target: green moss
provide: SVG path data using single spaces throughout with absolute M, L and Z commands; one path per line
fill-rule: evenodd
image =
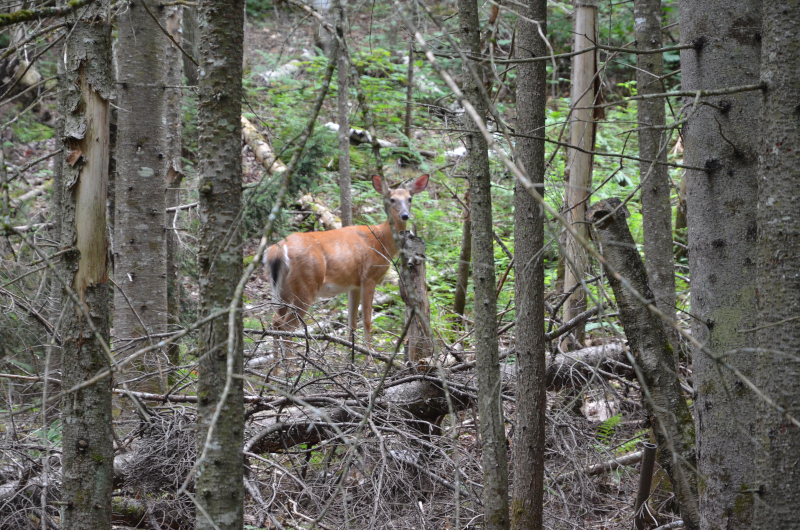
M 740 486 L 740 493 L 735 497 L 733 508 L 733 514 L 741 521 L 748 522 L 750 521 L 753 510 L 754 501 L 752 491 L 745 483 Z
M 0 26 L 7 26 L 26 21 L 32 19 L 34 16 L 34 11 L 30 10 L 20 10 L 13 13 L 5 14 L 0 15 Z

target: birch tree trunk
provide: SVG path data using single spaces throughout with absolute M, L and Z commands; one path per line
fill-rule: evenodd
M 546 396 L 545 389 L 544 294 L 544 270 L 542 252 L 544 241 L 544 211 L 518 182 L 515 187 L 515 294 L 517 378 L 517 424 L 514 447 L 514 485 L 511 508 L 512 526 L 515 530 L 531 530 L 543 528 L 543 498 Z M 547 76 L 545 62 L 522 63 L 518 66 L 517 89 L 517 131 L 520 135 L 516 145 L 517 160 L 522 164 L 532 182 L 536 184 L 538 193 L 544 196 L 545 150 L 544 141 L 530 138 L 541 135 L 545 125 L 546 81 Z M 539 22 L 542 33 L 546 35 L 547 5 L 545 0 L 528 0 L 523 12 L 527 20 L 520 18 L 518 25 L 517 57 L 521 59 L 546 56 L 548 51 L 536 25 L 528 20 Z
M 242 184 L 241 163 L 241 120 L 243 33 L 243 0 L 224 3 L 212 0 L 201 0 L 199 5 L 200 23 L 199 61 L 201 65 L 198 92 L 198 134 L 200 233 L 198 260 L 201 318 L 228 308 L 234 291 L 243 271 L 241 239 L 237 217 L 241 207 Z M 198 348 L 199 364 L 198 387 L 197 454 L 206 456 L 198 464 L 196 479 L 196 499 L 210 517 L 211 521 L 198 511 L 196 529 L 242 530 L 243 524 L 243 454 L 242 319 L 240 311 L 235 322 L 235 344 L 231 352 L 227 345 L 229 331 L 227 315 L 206 325 L 202 330 Z M 227 364 L 232 364 L 233 379 L 227 377 Z M 224 404 L 219 403 L 227 384 L 228 392 Z
M 168 41 L 143 4 L 144 0 L 136 0 L 119 14 L 117 60 L 119 95 L 118 129 L 115 153 L 116 157 L 114 247 L 115 298 L 114 331 L 115 338 L 136 338 L 166 331 L 167 316 L 166 245 L 165 230 L 166 216 L 164 200 L 169 156 L 167 141 L 166 110 L 166 78 Z M 135 384 L 135 390 L 158 391 L 160 386 L 155 378 Z M 147 373 L 149 364 L 156 365 L 154 356 L 134 363 L 131 368 Z M 166 22 L 165 9 L 154 9 L 153 13 L 163 28 Z
M 475 123 L 469 118 L 465 118 L 467 156 L 467 171 L 469 176 L 470 210 L 472 239 L 476 364 L 479 391 L 478 404 L 480 418 L 479 429 L 482 446 L 482 462 L 484 478 L 484 529 L 509 529 L 508 494 L 508 476 L 505 431 L 500 400 L 500 378 L 497 336 L 497 326 L 491 190 L 491 177 L 486 142 Z M 480 54 L 480 32 L 477 0 L 458 0 L 461 45 L 466 54 Z M 463 93 L 481 117 L 486 115 L 486 103 L 482 97 L 466 63 L 463 70 Z M 479 68 L 473 61 L 472 68 Z
M 722 355 L 751 380 L 757 373 L 757 357 L 744 349 L 754 346 L 754 336 L 738 331 L 751 328 L 757 309 L 755 304 L 757 159 L 759 118 L 762 95 L 756 91 L 706 98 L 713 106 L 690 107 L 694 98 L 684 99 L 684 113 L 696 112 L 684 128 L 684 159 L 687 166 L 706 167 L 708 171 L 686 170 L 688 245 L 691 285 L 692 335 L 717 355 Z M 705 354 L 695 351 L 692 360 L 694 386 L 698 391 L 694 407 L 696 424 L 698 469 L 700 473 L 700 497 L 701 529 L 741 529 L 751 527 L 756 444 L 752 436 L 742 435 L 756 431 L 757 407 L 753 396 L 741 388 L 738 379 L 726 371 L 717 369 L 717 364 Z M 758 83 L 760 78 L 761 2 L 748 0 L 681 0 L 681 44 L 695 44 L 695 49 L 681 50 L 682 83 L 684 90 L 711 89 Z
M 595 101 L 595 76 L 597 69 L 596 51 L 575 55 L 572 61 L 571 115 L 569 132 L 571 145 L 587 151 L 593 151 L 595 132 L 595 125 L 592 106 Z M 593 156 L 577 149 L 568 149 L 568 156 L 565 198 L 565 218 L 577 232 L 587 239 L 588 227 L 583 223 L 588 195 L 591 187 Z M 572 49 L 576 52 L 593 46 L 597 43 L 597 0 L 575 0 L 574 44 Z M 587 263 L 586 252 L 568 233 L 564 240 L 565 275 L 564 288 L 565 293 L 582 281 Z M 586 309 L 586 294 L 582 288 L 577 288 L 564 305 L 563 321 L 567 322 Z M 573 331 L 578 341 L 582 343 L 585 325 L 581 324 Z
M 65 154 L 62 167 L 61 248 L 77 249 L 63 256 L 59 266 L 60 274 L 80 301 L 79 307 L 64 288 L 61 302 L 66 305 L 62 322 L 62 387 L 66 389 L 82 383 L 102 370 L 109 368 L 109 359 L 100 342 L 109 343 L 109 329 L 106 218 L 106 207 L 109 151 L 109 99 L 112 95 L 110 27 L 103 23 L 108 12 L 108 0 L 101 0 L 81 10 L 81 18 L 70 17 L 74 26 L 64 46 L 65 65 L 59 111 L 64 117 L 63 136 L 59 139 Z M 63 402 L 62 417 L 62 500 L 69 506 L 62 511 L 61 527 L 73 530 L 103 530 L 111 527 L 111 499 L 113 475 L 113 451 L 111 378 L 105 378 L 72 394 Z
M 676 318 L 676 302 L 672 232 L 672 212 L 670 202 L 670 184 L 667 166 L 655 163 L 657 161 L 666 162 L 669 136 L 666 131 L 651 128 L 666 125 L 665 101 L 659 98 L 637 101 L 638 121 L 639 157 L 654 163 L 640 162 L 641 193 L 644 239 L 645 263 L 651 288 L 655 297 L 657 307 L 675 322 Z M 662 45 L 661 14 L 661 0 L 634 0 L 635 35 L 637 49 L 644 50 L 660 49 Z M 662 54 L 637 54 L 637 91 L 640 96 L 665 91 L 659 78 L 664 72 Z M 665 325 L 666 334 L 674 348 L 678 347 L 678 333 L 673 327 Z
M 760 407 L 758 436 L 762 446 L 758 456 L 758 485 L 761 489 L 753 523 L 754 529 L 798 528 L 797 508 L 800 504 L 800 470 L 797 465 L 800 454 L 800 429 L 797 422 L 800 417 L 800 359 L 797 355 L 800 350 L 800 221 L 797 214 L 797 191 L 800 184 L 800 107 L 797 96 L 800 92 L 800 3 L 790 0 L 775 0 L 764 4 L 761 64 L 761 80 L 766 83 L 760 130 L 762 138 L 759 154 L 757 289 L 758 322 L 756 334 L 759 346 L 757 379 L 758 387 L 795 417 L 794 423 L 762 401 Z

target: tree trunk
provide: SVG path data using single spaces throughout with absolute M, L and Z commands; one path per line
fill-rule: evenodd
M 197 60 L 199 56 L 198 51 L 199 32 L 198 27 L 198 14 L 197 7 L 189 6 L 184 8 L 182 19 L 182 30 L 181 34 L 183 42 L 182 47 L 187 53 Z M 186 81 L 189 86 L 195 86 L 198 82 L 198 66 L 182 53 L 183 73 L 186 77 Z
M 409 272 L 410 286 L 401 281 L 400 288 L 400 294 L 406 306 L 405 320 L 413 319 L 410 324 L 406 335 L 405 356 L 406 360 L 415 363 L 424 358 L 432 356 L 433 350 L 432 338 L 426 333 L 424 325 L 415 317 L 409 291 L 413 290 L 417 307 L 426 321 L 430 322 L 430 306 L 426 281 L 425 242 L 408 231 L 400 232 L 402 244 L 401 256 L 408 258 L 406 263 Z
M 114 269 L 116 286 L 114 301 L 114 338 L 135 338 L 166 331 L 167 315 L 166 246 L 165 229 L 166 217 L 164 196 L 170 150 L 167 143 L 166 100 L 167 38 L 153 21 L 141 0 L 137 0 L 120 13 L 118 27 L 119 41 L 117 62 L 119 95 L 118 132 L 115 152 L 117 172 L 115 182 Z M 160 383 L 154 378 L 137 383 L 135 390 L 157 391 Z M 149 364 L 156 366 L 154 360 L 144 358 L 132 364 L 132 369 L 147 373 Z M 165 8 L 153 12 L 163 28 L 166 21 Z
M 200 293 L 200 318 L 227 308 L 243 271 L 241 236 L 237 221 L 241 206 L 242 184 L 241 161 L 241 121 L 243 33 L 243 0 L 224 3 L 211 0 L 200 0 L 200 25 L 199 63 L 203 65 L 203 74 L 199 79 L 198 116 L 199 201 L 201 223 L 198 262 Z M 196 529 L 242 530 L 243 525 L 243 456 L 242 319 L 240 311 L 235 320 L 235 330 L 229 330 L 227 316 L 203 327 L 198 346 L 198 424 L 197 453 L 206 457 L 197 464 L 196 500 L 213 521 L 198 513 Z M 229 351 L 227 345 L 229 331 L 235 334 L 233 350 Z M 224 405 L 219 403 L 227 384 L 229 389 Z M 233 379 L 226 377 L 228 362 L 232 365 Z M 217 422 L 212 423 L 220 405 Z
M 352 200 L 349 132 L 350 128 L 349 111 L 349 76 L 350 68 L 348 54 L 343 52 L 338 54 L 337 68 L 338 72 L 338 140 L 340 152 L 339 157 L 340 214 L 343 228 L 353 224 L 352 212 L 353 206 Z M 336 29 L 340 39 L 344 42 L 347 25 L 346 0 L 338 0 L 337 24 Z
M 463 328 L 466 322 L 464 318 L 470 269 L 472 249 L 470 206 L 469 191 L 465 193 L 465 200 L 466 208 L 462 228 L 462 234 L 461 245 L 457 270 L 457 281 L 454 299 L 454 305 L 455 321 L 460 323 Z
M 756 334 L 759 346 L 757 379 L 758 387 L 794 416 L 794 423 L 761 401 L 757 435 L 762 445 L 757 457 L 760 497 L 753 520 L 755 529 L 798 528 L 797 508 L 800 504 L 800 471 L 797 466 L 800 453 L 800 429 L 797 422 L 800 417 L 800 358 L 796 355 L 800 350 L 800 283 L 800 220 L 797 216 L 797 196 L 800 162 L 800 107 L 797 96 L 800 92 L 800 3 L 789 0 L 775 0 L 764 4 L 761 64 L 761 80 L 767 84 L 763 105 L 760 131 L 762 139 L 759 153 L 757 289 L 758 322 Z
M 180 87 L 182 83 L 181 59 L 184 55 L 173 43 L 167 43 L 166 56 L 166 69 L 165 82 L 168 87 L 165 91 L 165 102 L 167 161 L 165 206 L 172 207 L 180 205 L 181 199 L 180 187 L 183 179 L 181 158 L 182 150 L 182 105 L 183 91 Z M 177 217 L 178 211 L 167 215 L 167 224 L 165 233 L 166 241 L 167 320 L 167 326 L 177 327 L 180 323 L 180 267 L 178 261 L 179 243 L 177 226 L 173 221 Z M 181 27 L 185 8 L 180 6 L 164 7 L 166 22 L 165 27 L 176 42 L 181 43 Z M 174 342 L 168 348 L 167 354 L 171 365 L 179 365 L 180 345 Z
M 471 118 L 465 118 L 468 175 L 470 183 L 470 207 L 473 259 L 473 270 L 476 365 L 479 392 L 478 405 L 480 417 L 479 432 L 481 437 L 484 484 L 484 529 L 509 529 L 508 495 L 508 476 L 505 431 L 500 401 L 500 379 L 497 336 L 496 284 L 493 245 L 491 178 L 486 141 Z M 477 0 L 458 0 L 461 45 L 465 53 L 478 55 L 480 51 L 480 34 Z M 465 63 L 463 70 L 463 93 L 481 117 L 486 115 L 486 103 L 482 98 L 476 82 Z M 473 62 L 473 68 L 479 67 Z
M 755 91 L 705 98 L 717 107 L 701 106 L 684 128 L 684 161 L 688 166 L 707 167 L 707 171 L 687 170 L 688 245 L 691 285 L 692 336 L 717 355 L 723 355 L 747 377 L 752 378 L 757 372 L 757 357 L 743 349 L 753 347 L 753 337 L 737 331 L 752 327 L 755 306 L 757 157 L 758 127 L 762 95 Z M 752 437 L 741 434 L 756 432 L 757 405 L 750 393 L 737 391 L 741 384 L 732 374 L 717 369 L 717 364 L 705 354 L 695 350 L 692 362 L 694 387 L 699 389 L 695 403 L 698 467 L 703 487 L 700 492 L 701 529 L 734 529 L 751 528 L 756 444 Z M 759 83 L 761 2 L 748 0 L 681 0 L 681 44 L 694 44 L 696 49 L 681 50 L 682 83 L 684 90 L 712 89 Z M 685 112 L 692 113 L 692 98 L 684 100 Z
M 657 307 L 675 322 L 676 318 L 676 302 L 672 232 L 672 212 L 670 202 L 670 185 L 668 167 L 662 164 L 640 162 L 641 194 L 644 240 L 645 264 Z M 665 101 L 660 98 L 638 101 L 639 157 L 645 160 L 666 162 L 669 137 L 667 131 L 649 128 L 662 127 L 666 124 Z M 637 49 L 644 50 L 660 49 L 662 45 L 661 21 L 662 17 L 661 0 L 634 0 L 635 37 Z M 662 54 L 638 54 L 637 58 L 637 90 L 639 95 L 665 92 L 659 78 L 664 72 Z M 679 335 L 674 328 L 665 323 L 666 332 L 671 344 L 677 349 Z
M 109 359 L 100 342 L 109 343 L 106 207 L 109 151 L 109 99 L 113 94 L 110 27 L 97 22 L 107 16 L 108 0 L 103 0 L 81 10 L 81 19 L 71 18 L 74 25 L 64 51 L 66 58 L 60 113 L 65 119 L 61 146 L 64 150 L 60 248 L 75 247 L 77 251 L 63 255 L 58 269 L 82 304 L 79 308 L 64 288 L 62 299 L 66 307 L 62 321 L 62 387 L 70 389 L 109 367 Z M 113 468 L 111 378 L 105 378 L 72 394 L 64 400 L 62 414 L 63 470 L 62 500 L 66 503 L 61 522 L 63 528 L 82 530 L 110 529 Z
M 546 397 L 545 388 L 544 295 L 544 271 L 542 250 L 544 242 L 544 211 L 519 182 L 515 187 L 515 224 L 514 228 L 516 337 L 517 369 L 517 427 L 515 431 L 514 462 L 515 475 L 511 509 L 512 527 L 516 530 L 543 529 L 543 501 Z M 533 63 L 521 63 L 518 67 L 517 90 L 517 132 L 523 136 L 540 136 L 545 124 L 546 82 L 547 75 L 545 62 L 540 61 Z M 545 152 L 544 141 L 521 137 L 516 141 L 517 160 L 524 168 L 540 195 L 544 196 Z M 519 18 L 517 37 L 517 56 L 521 59 L 546 56 L 548 51 L 535 23 Z M 541 23 L 542 33 L 546 35 L 547 0 L 528 0 L 524 15 L 527 19 Z
M 594 146 L 595 126 L 592 106 L 595 101 L 595 75 L 597 71 L 596 51 L 575 55 L 572 61 L 572 73 L 570 133 L 570 144 L 584 150 L 592 151 Z M 591 187 L 593 155 L 574 149 L 569 149 L 567 168 L 568 173 L 564 200 L 566 211 L 564 217 L 580 235 L 587 239 L 588 230 L 586 225 L 582 223 L 587 205 L 587 198 Z M 576 0 L 573 50 L 578 51 L 594 46 L 597 41 L 597 0 Z M 565 277 L 564 284 L 565 293 L 582 281 L 587 263 L 586 251 L 567 233 L 564 240 Z M 563 321 L 567 322 L 586 309 L 586 295 L 582 288 L 577 288 L 564 305 Z M 579 343 L 583 341 L 584 325 L 580 325 L 574 333 Z
M 695 448 L 695 427 L 675 370 L 674 353 L 669 342 L 661 319 L 649 310 L 613 275 L 608 276 L 620 313 L 620 317 L 644 394 L 643 399 L 659 448 L 659 465 L 668 473 L 678 500 L 686 529 L 699 529 Z M 613 198 L 597 202 L 588 210 L 586 220 L 594 223 L 597 244 L 608 264 L 646 300 L 652 300 L 653 294 L 649 286 L 648 277 L 625 219 L 629 214 L 626 208 L 618 209 L 622 204 L 619 199 Z

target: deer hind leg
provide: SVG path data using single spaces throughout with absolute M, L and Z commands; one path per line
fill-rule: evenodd
M 314 300 L 314 293 L 305 291 L 295 292 L 288 292 L 285 288 L 280 295 L 280 303 L 273 321 L 273 327 L 278 330 L 283 331 L 293 331 L 299 328 L 303 322 L 309 308 L 312 304 Z M 287 337 L 278 339 L 279 350 L 285 358 L 294 357 L 294 353 L 291 344 L 291 338 Z

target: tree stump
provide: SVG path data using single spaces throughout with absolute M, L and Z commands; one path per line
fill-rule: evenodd
M 426 245 L 424 241 L 409 231 L 403 231 L 401 235 L 401 259 L 405 260 L 409 271 L 410 287 L 413 293 L 413 300 L 405 278 L 401 274 L 400 293 L 406 307 L 405 317 L 413 319 L 407 332 L 405 346 L 405 360 L 414 363 L 426 357 L 431 357 L 433 350 L 432 338 L 426 333 L 425 327 L 418 317 L 414 318 L 414 306 L 416 305 L 423 318 L 430 322 L 430 308 L 426 280 L 426 259 L 425 255 Z

